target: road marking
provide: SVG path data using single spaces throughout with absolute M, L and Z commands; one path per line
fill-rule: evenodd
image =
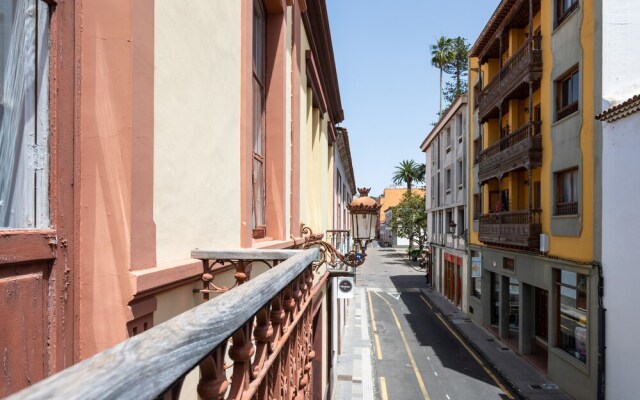
M 434 370 L 434 375 L 437 376 L 438 376 L 437 372 L 435 371 Z
M 374 316 L 372 303 L 370 291 L 367 290 L 369 305 L 370 315 L 372 323 L 372 328 L 374 332 L 377 332 L 377 328 Z
M 429 302 L 421 295 L 420 296 L 420 297 L 425 304 L 432 310 L 433 308 Z
M 387 292 L 387 294 L 394 298 L 394 299 L 399 300 L 400 296 L 400 293 L 396 292 Z
M 497 378 L 493 373 L 484 363 L 479 357 L 460 337 L 446 322 L 440 315 L 441 314 L 435 313 L 437 317 L 441 322 L 468 352 L 478 363 L 499 387 L 505 394 L 508 398 L 513 400 L 514 398 L 511 394 Z
M 427 390 L 423 381 L 416 363 L 412 353 L 410 349 L 406 338 L 401 326 L 398 318 L 390 303 L 382 296 L 376 292 L 375 294 L 383 300 L 388 306 L 399 330 L 399 332 L 410 360 L 420 388 L 422 393 L 425 400 L 430 400 Z
M 369 304 L 370 317 L 372 322 L 372 326 L 374 338 L 375 348 L 376 346 L 376 356 L 378 360 L 382 360 L 383 359 L 379 337 L 377 331 L 377 326 L 375 320 L 370 292 L 367 291 L 368 298 Z
M 384 377 L 380 377 L 380 386 L 381 400 L 388 400 L 387 389 L 386 385 L 386 381 Z
M 446 395 L 447 399 L 450 400 L 450 397 L 447 393 Z

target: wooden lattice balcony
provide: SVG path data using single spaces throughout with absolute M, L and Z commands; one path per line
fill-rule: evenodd
M 497 178 L 511 171 L 521 168 L 536 168 L 540 166 L 542 161 L 542 143 L 540 133 L 540 129 L 541 123 L 539 121 L 526 124 L 520 128 L 504 137 L 497 142 L 480 152 L 478 156 L 479 162 L 478 178 L 481 184 L 490 179 Z
M 500 212 L 480 215 L 479 220 L 479 240 L 485 244 L 516 246 L 531 249 L 535 249 L 539 248 L 541 231 L 540 210 L 524 210 L 516 211 Z

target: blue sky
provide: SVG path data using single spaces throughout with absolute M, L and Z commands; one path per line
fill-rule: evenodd
M 431 129 L 439 107 L 439 70 L 431 66 L 429 46 L 441 36 L 453 37 L 462 36 L 472 45 L 498 4 L 500 0 L 451 0 L 445 1 L 423 0 L 386 1 L 378 0 L 326 0 L 345 119 L 341 126 L 348 128 L 357 187 L 372 187 L 370 195 L 379 196 L 385 187 L 392 186 L 391 178 L 395 168 L 402 160 L 411 159 L 423 164 L 425 158 L 419 146 Z

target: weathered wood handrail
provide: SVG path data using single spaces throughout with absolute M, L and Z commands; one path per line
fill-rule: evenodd
M 275 251 L 270 255 L 269 251 L 262 251 L 265 258 L 277 259 L 280 255 L 289 257 L 277 266 L 238 287 L 102 352 L 13 395 L 9 399 L 153 399 L 164 393 L 200 363 L 202 369 L 207 367 L 200 362 L 205 363 L 217 349 L 224 348 L 228 339 L 233 335 L 234 343 L 229 354 L 236 364 L 248 364 L 243 352 L 251 347 L 251 331 L 255 319 L 257 347 L 256 356 L 269 343 L 270 353 L 277 343 L 268 342 L 262 331 L 269 323 L 265 318 L 265 312 L 275 301 L 279 311 L 276 320 L 281 321 L 285 317 L 291 321 L 285 328 L 287 336 L 293 330 L 309 329 L 310 322 L 306 320 L 304 326 L 296 326 L 297 318 L 308 315 L 310 267 L 318 255 L 317 249 L 287 252 Z M 256 380 L 243 383 L 242 391 L 255 385 Z M 254 363 L 250 368 L 252 379 L 259 371 Z M 232 391 L 241 383 L 234 378 Z M 259 362 L 263 365 L 273 361 L 262 358 Z M 238 366 L 234 364 L 234 376 Z M 211 363 L 222 361 L 218 358 Z M 301 301 L 305 301 L 303 310 Z

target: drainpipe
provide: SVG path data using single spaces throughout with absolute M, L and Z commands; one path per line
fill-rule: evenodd
M 606 309 L 603 304 L 604 282 L 602 271 L 602 264 L 596 261 L 592 264 L 597 268 L 598 274 L 598 355 L 597 378 L 597 400 L 605 400 L 606 375 L 605 373 L 606 359 L 605 322 L 606 313 Z

